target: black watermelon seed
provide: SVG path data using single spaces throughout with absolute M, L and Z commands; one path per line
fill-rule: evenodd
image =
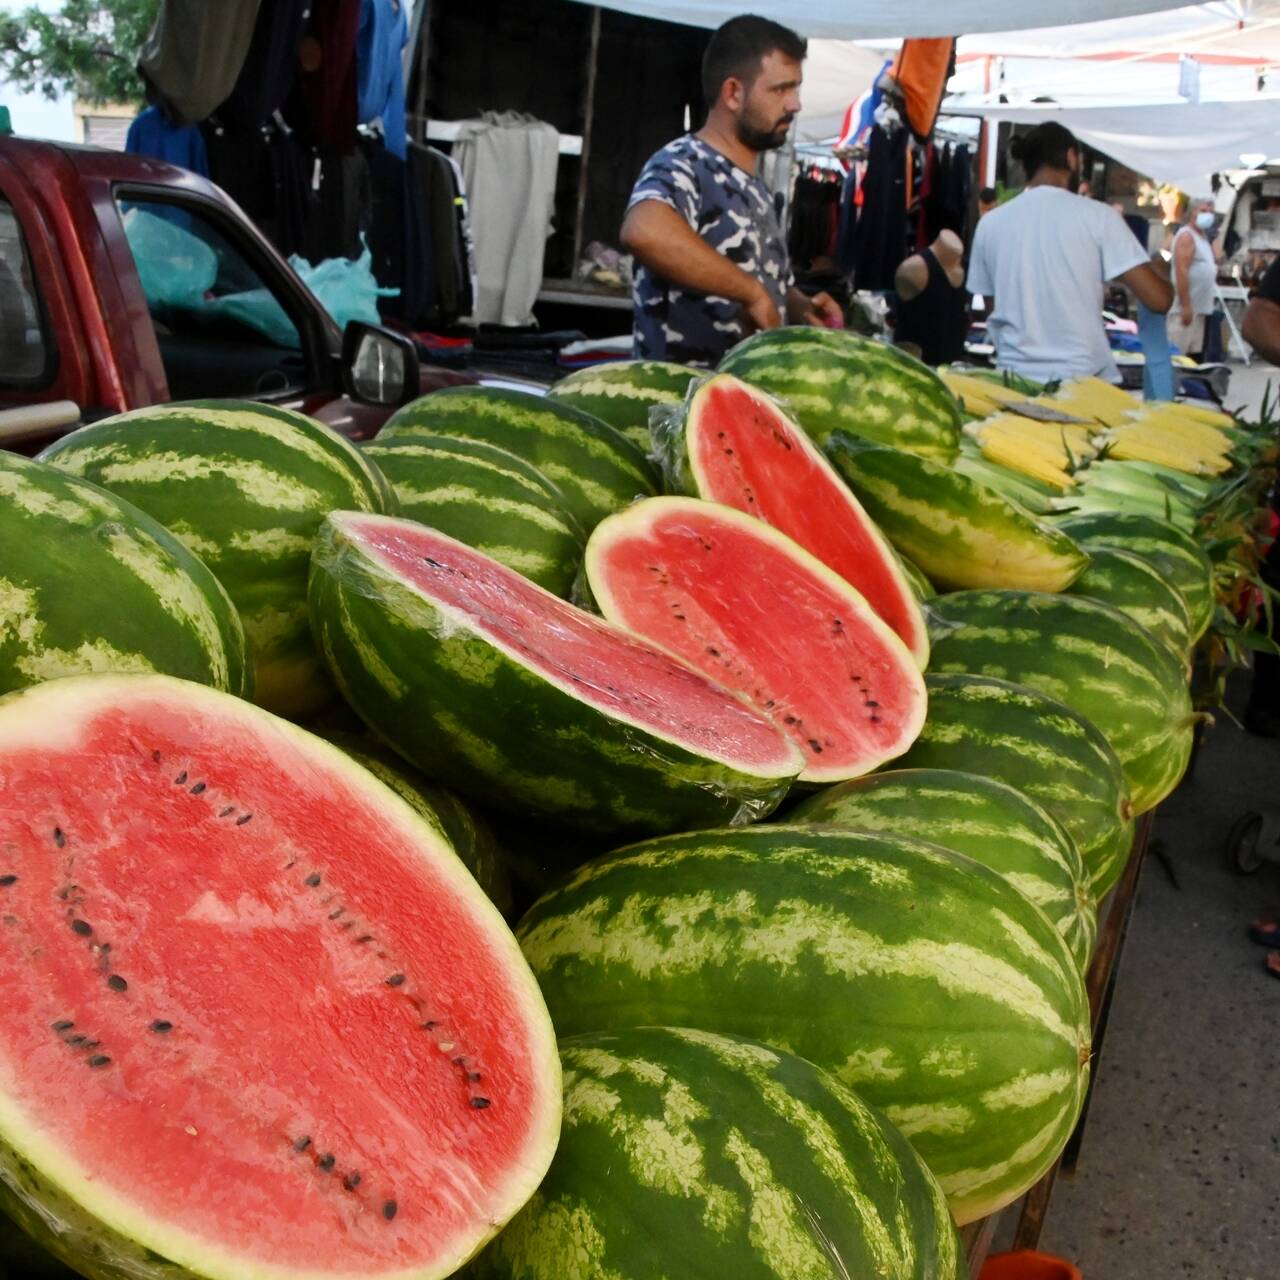
M 87 1065 L 91 1068 L 97 1068 L 109 1064 L 111 1060 L 109 1056 L 105 1055 L 96 1055 L 87 1059 Z
M 153 750 L 151 754 L 152 761 L 159 763 L 162 757 L 160 750 Z
M 183 770 L 174 779 L 175 784 L 183 784 L 187 781 L 188 775 L 187 771 Z
M 480 1082 L 483 1078 L 482 1073 L 478 1072 L 469 1072 L 467 1077 L 470 1082 Z
M 303 1136 L 294 1143 L 294 1150 L 300 1153 L 306 1150 L 311 1142 L 310 1136 Z
M 115 974 L 111 974 L 107 979 L 107 985 L 112 989 L 119 992 L 123 992 L 127 990 L 128 984 L 124 978 Z
M 52 1024 L 52 1029 L 59 1033 L 74 1027 L 74 1022 L 70 1020 L 60 1020 Z
M 402 973 L 394 973 L 386 979 L 386 984 L 393 987 L 399 986 L 403 984 L 406 976 Z
M 384 1218 L 389 1221 L 393 1219 L 396 1215 L 398 1206 L 395 1200 L 388 1200 L 383 1203 L 382 1211 Z
M 81 1047 L 86 1050 L 91 1050 L 98 1047 L 101 1042 L 95 1039 L 91 1039 L 84 1042 L 84 1043 Z
M 328 919 L 335 920 L 343 914 L 344 908 L 340 907 L 329 914 Z
M 172 1023 L 166 1020 L 156 1020 L 151 1023 L 150 1029 L 154 1032 L 161 1033 L 168 1033 L 172 1028 Z
M 190 788 L 190 794 L 196 795 L 200 794 L 208 788 L 206 782 L 200 781 Z
M 249 822 L 253 815 L 251 814 L 246 814 L 237 819 L 235 825 L 243 825 Z
M 308 887 L 317 887 L 321 882 L 321 877 L 319 873 L 313 873 L 307 877 L 304 882 Z
M 878 708 L 880 705 L 878 701 L 869 699 L 865 701 L 864 705 L 868 707 L 874 708 Z
M 483 1109 L 488 1108 L 491 1104 L 489 1099 L 479 1096 L 473 1096 L 470 1100 L 472 1107 L 476 1109 Z
M 351 1191 L 355 1190 L 359 1185 L 362 1179 L 360 1172 L 353 1172 L 345 1177 L 343 1181 L 343 1185 L 346 1190 Z
M 814 739 L 809 739 L 808 744 L 815 753 L 821 754 L 823 749 L 820 743 Z
M 226 806 L 219 812 L 218 817 L 223 818 L 234 812 L 234 806 Z
M 84 1045 L 87 1041 L 87 1037 L 80 1034 L 66 1038 L 66 1043 L 72 1047 L 78 1047 Z
M 19 877 L 15 874 L 7 874 L 0 877 L 0 887 L 8 887 L 17 881 Z
M 61 848 L 65 846 L 65 835 L 60 827 L 55 827 L 53 833 L 53 837 L 56 847 Z
M 335 1156 L 331 1153 L 326 1153 L 318 1163 L 318 1168 L 323 1172 L 329 1172 L 334 1167 L 335 1161 Z
M 373 940 L 373 936 L 366 934 L 355 939 L 356 944 L 364 944 Z
M 427 1030 L 432 1030 L 440 1024 L 435 1020 L 426 1020 L 421 1025 L 422 1029 Z
M 71 927 L 76 934 L 83 936 L 88 936 L 92 934 L 93 930 L 91 925 L 86 921 L 80 919 L 72 920 Z

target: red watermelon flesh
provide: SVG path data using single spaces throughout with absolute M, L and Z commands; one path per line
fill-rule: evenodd
M 926 704 L 924 681 L 908 649 L 854 588 L 778 530 L 732 509 L 696 499 L 668 497 L 644 500 L 600 523 L 588 542 L 586 568 L 591 589 L 605 616 L 669 650 L 746 697 L 778 723 L 805 754 L 806 767 L 798 780 L 821 784 L 863 775 L 907 750 L 923 726 Z
M 736 508 L 767 522 L 783 532 L 853 585 L 910 649 L 921 669 L 928 663 L 929 641 L 922 611 L 891 547 L 846 485 L 807 436 L 770 398 L 733 376 L 725 374 L 708 379 L 694 394 L 685 419 L 685 443 L 692 480 L 700 497 Z
M 388 789 L 330 745 L 238 699 L 163 676 L 83 676 L 45 684 L 0 701 L 0 1174 L 23 1169 L 18 1200 L 5 1205 L 39 1235 L 39 1221 L 73 1221 L 118 1274 L 225 1276 L 447 1276 L 533 1194 L 559 1137 L 560 1081 L 553 1032 L 538 990 L 508 930 L 445 843 Z M 75 1266 L 74 1232 L 51 1246 Z

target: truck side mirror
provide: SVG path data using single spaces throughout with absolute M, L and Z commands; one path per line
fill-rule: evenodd
M 341 372 L 343 389 L 348 396 L 359 401 L 380 406 L 399 406 L 417 398 L 421 394 L 419 357 L 412 339 L 383 327 L 353 320 L 348 323 L 344 331 Z

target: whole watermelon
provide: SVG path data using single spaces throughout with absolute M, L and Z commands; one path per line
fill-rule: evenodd
M 150 515 L 105 489 L 44 463 L 0 451 L 0 694 L 64 676 L 100 672 L 163 673 L 246 696 L 253 685 L 242 626 L 232 601 L 204 562 Z
M 665 361 L 629 360 L 593 366 L 573 372 L 555 384 L 547 394 L 550 399 L 593 415 L 624 435 L 646 454 L 650 451 L 650 409 L 681 405 L 691 381 L 698 377 L 700 371 L 685 365 Z
M 828 1070 L 886 1113 L 913 1145 L 942 1185 L 957 1221 L 964 1224 L 1011 1202 L 1049 1168 L 1075 1125 L 1089 1075 L 1090 1013 L 1076 960 L 1045 915 L 997 873 L 970 859 L 920 840 L 828 827 L 784 825 L 683 834 L 638 844 L 587 864 L 533 906 L 516 931 L 561 1035 L 641 1025 L 691 1026 L 779 1045 Z
M 748 381 L 777 397 L 819 445 L 836 429 L 947 463 L 954 459 L 959 449 L 961 418 L 959 403 L 934 370 L 899 349 L 847 332 L 807 326 L 794 326 L 760 332 L 739 343 L 726 354 L 717 369 Z
M 311 638 L 306 596 L 311 541 L 325 516 L 334 509 L 393 512 L 394 501 L 384 479 L 350 442 L 320 422 L 285 408 L 239 401 L 203 401 L 142 408 L 88 425 L 55 442 L 40 456 L 61 470 L 87 478 L 145 510 L 206 562 L 230 595 L 242 618 L 254 662 L 256 701 L 278 714 L 301 719 L 316 713 L 335 697 Z
M 740 1038 L 694 1030 L 647 1027 L 571 1037 L 560 1043 L 564 1080 L 564 1119 L 560 1145 L 548 1175 L 528 1205 L 462 1274 L 477 1280 L 603 1280 L 607 1277 L 681 1277 L 685 1280 L 961 1280 L 967 1271 L 941 1190 L 900 1132 L 831 1075 L 792 1055 Z

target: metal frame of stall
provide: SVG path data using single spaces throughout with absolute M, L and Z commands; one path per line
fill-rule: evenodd
M 1093 1040 L 1093 1059 L 1090 1083 L 1080 1117 L 1061 1155 L 1051 1168 L 1019 1201 L 962 1229 L 961 1236 L 973 1280 L 977 1280 L 1005 1215 L 1018 1211 L 1012 1249 L 1036 1249 L 1058 1176 L 1072 1174 L 1079 1156 L 1096 1079 L 1118 967 L 1150 839 L 1155 813 L 1144 814 L 1136 825 L 1131 854 L 1121 879 L 1100 908 L 1101 925 L 1096 948 L 1086 976 L 1086 989 L 1090 1005 Z

